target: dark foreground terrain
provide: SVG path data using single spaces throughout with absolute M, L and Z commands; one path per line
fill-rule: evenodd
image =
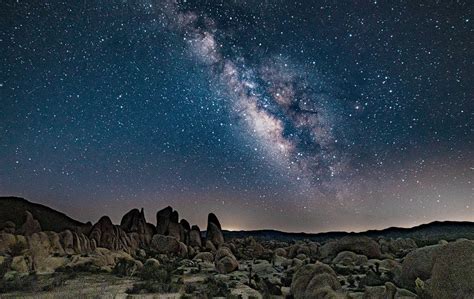
M 143 211 L 133 209 L 123 216 L 120 225 L 114 225 L 106 215 L 95 224 L 79 222 L 57 211 L 19 198 L 0 198 L 0 298 L 212 298 L 216 297 L 233 298 L 474 298 L 474 222 L 436 222 L 409 229 L 395 228 L 354 234 L 341 232 L 319 234 L 287 233 L 269 230 L 245 232 L 223 232 L 215 214 L 209 214 L 206 231 L 179 218 L 178 212 L 169 207 L 158 211 L 155 224 L 146 222 Z

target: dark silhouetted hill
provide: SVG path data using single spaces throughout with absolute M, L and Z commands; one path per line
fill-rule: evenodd
M 75 230 L 87 231 L 87 229 L 91 227 L 90 223 L 86 224 L 73 219 L 69 217 L 65 214 L 43 205 L 30 202 L 25 199 L 17 197 L 0 197 L 0 228 L 3 227 L 4 223 L 8 221 L 15 223 L 16 227 L 20 228 L 24 222 L 26 217 L 26 211 L 31 212 L 34 218 L 38 220 L 43 231 L 51 231 L 60 232 L 66 229 Z
M 445 221 L 443 222 L 434 222 L 410 228 L 391 227 L 383 230 L 371 230 L 359 233 L 339 232 L 329 232 L 313 234 L 309 233 L 295 233 L 272 230 L 232 231 L 223 231 L 224 237 L 229 239 L 238 238 L 252 237 L 265 240 L 273 240 L 288 241 L 306 239 L 318 242 L 323 242 L 330 239 L 335 239 L 350 235 L 357 236 L 363 235 L 374 238 L 382 237 L 385 238 L 413 238 L 420 244 L 424 245 L 437 242 L 442 239 L 449 241 L 463 238 L 474 239 L 474 222 L 467 222 Z M 53 231 L 60 232 L 66 229 L 75 230 L 79 230 L 86 233 L 91 227 L 90 223 L 86 224 L 73 219 L 60 212 L 43 205 L 30 202 L 22 198 L 14 197 L 0 197 L 0 230 L 6 221 L 12 221 L 19 229 L 24 222 L 26 215 L 25 211 L 30 211 L 39 222 L 43 231 Z

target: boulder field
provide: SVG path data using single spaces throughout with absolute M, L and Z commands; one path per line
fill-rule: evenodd
M 24 223 L 18 227 L 12 222 L 5 223 L 0 234 L 0 292 L 7 295 L 18 278 L 26 281 L 33 277 L 56 277 L 62 273 L 82 273 L 81 275 L 109 275 L 127 278 L 127 283 L 134 286 L 123 291 L 124 295 L 158 293 L 170 298 L 179 298 L 183 296 L 203 298 L 221 297 L 252 298 L 474 298 L 474 241 L 465 239 L 448 242 L 441 239 L 437 244 L 419 246 L 422 242 L 408 238 L 371 238 L 364 236 L 348 236 L 328 240 L 320 243 L 308 240 L 287 241 L 260 239 L 250 237 L 225 239 L 220 222 L 214 213 L 208 215 L 206 232 L 201 232 L 199 227 L 179 218 L 179 214 L 171 206 L 156 212 L 156 224 L 147 223 L 143 210 L 133 209 L 124 215 L 119 225 L 113 224 L 109 217 L 104 216 L 86 230 L 82 227 L 56 231 L 43 231 L 40 223 L 29 211 L 23 215 Z M 22 286 L 23 296 L 33 296 L 38 292 L 48 294 L 51 288 L 31 289 Z M 54 283 L 63 293 L 67 291 L 67 284 Z

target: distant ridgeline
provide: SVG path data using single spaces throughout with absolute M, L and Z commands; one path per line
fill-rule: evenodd
M 403 228 L 393 227 L 381 230 L 371 230 L 359 233 L 337 232 L 330 232 L 313 234 L 301 233 L 291 233 L 274 230 L 230 231 L 222 230 L 225 239 L 242 238 L 251 236 L 259 239 L 288 241 L 306 239 L 319 242 L 325 241 L 329 239 L 339 238 L 350 235 L 355 236 L 362 235 L 374 238 L 380 237 L 389 238 L 412 238 L 421 243 L 425 243 L 436 242 L 441 239 L 449 240 L 455 240 L 459 238 L 465 238 L 474 239 L 474 222 L 464 222 L 447 221 L 443 222 L 435 222 L 424 224 L 411 228 Z M 4 227 L 7 222 L 13 222 L 18 228 L 25 222 L 26 212 L 28 210 L 39 223 L 44 231 L 51 231 L 60 232 L 68 229 L 72 231 L 85 232 L 89 231 L 92 227 L 91 222 L 83 223 L 71 218 L 60 212 L 43 205 L 30 202 L 22 198 L 14 197 L 0 197 L 0 230 Z

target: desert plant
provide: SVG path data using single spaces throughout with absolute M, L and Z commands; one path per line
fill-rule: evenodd
M 138 269 L 137 263 L 133 260 L 128 259 L 124 258 L 120 258 L 122 259 L 119 259 L 115 266 L 113 270 L 113 273 L 119 276 L 126 277 L 130 277 L 136 274 Z
M 206 294 L 208 298 L 219 297 L 224 297 L 226 298 L 230 296 L 230 291 L 227 286 L 225 282 L 217 280 L 213 277 L 211 276 L 206 279 L 205 283 L 207 286 L 206 290 Z
M 132 288 L 127 289 L 126 292 L 128 294 L 132 294 L 153 293 L 167 293 L 176 292 L 180 289 L 180 285 L 176 283 L 157 283 L 156 281 L 148 280 L 150 281 L 146 281 L 135 283 Z
M 18 291 L 35 291 L 37 288 L 37 276 L 34 274 L 27 275 L 23 275 L 16 273 L 11 276 L 7 278 L 5 276 L 0 282 L 0 293 L 4 293 Z

